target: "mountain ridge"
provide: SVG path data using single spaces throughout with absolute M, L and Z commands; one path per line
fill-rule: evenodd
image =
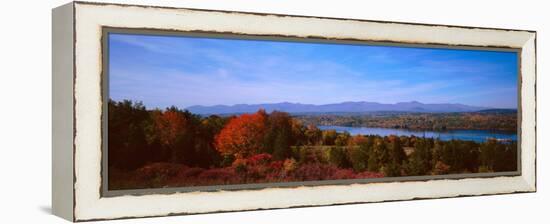
M 193 113 L 202 114 L 228 114 L 251 113 L 258 111 L 259 109 L 263 109 L 269 112 L 276 110 L 291 113 L 353 113 L 370 112 L 385 111 L 408 112 L 471 112 L 485 110 L 495 109 L 497 108 L 473 106 L 455 103 L 422 103 L 417 101 L 401 102 L 391 104 L 387 104 L 375 102 L 359 101 L 346 101 L 346 102 L 316 105 L 314 104 L 307 104 L 286 102 L 276 103 L 252 104 L 219 105 L 207 106 L 196 105 L 185 108 Z

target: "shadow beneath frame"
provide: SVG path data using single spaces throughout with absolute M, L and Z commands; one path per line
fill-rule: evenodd
M 46 214 L 52 214 L 52 210 L 51 206 L 47 205 L 42 205 L 38 207 L 40 211 Z

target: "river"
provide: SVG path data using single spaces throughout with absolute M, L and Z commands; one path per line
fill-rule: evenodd
M 391 135 L 402 136 L 411 136 L 431 138 L 438 138 L 443 141 L 448 141 L 453 139 L 480 142 L 485 142 L 489 138 L 517 141 L 517 133 L 513 132 L 480 130 L 458 130 L 436 131 L 411 130 L 405 129 L 380 128 L 360 127 L 331 126 L 317 126 L 322 130 L 335 130 L 341 133 L 346 131 L 352 135 L 374 135 L 387 136 Z

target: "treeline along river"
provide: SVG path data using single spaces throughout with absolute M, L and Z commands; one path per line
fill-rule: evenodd
M 299 115 L 295 118 L 307 125 L 313 125 L 318 127 L 323 130 L 335 130 L 340 133 L 348 132 L 352 135 L 409 136 L 423 137 L 437 139 L 444 141 L 456 140 L 473 141 L 479 143 L 485 142 L 489 139 L 495 139 L 500 142 L 504 142 L 517 141 L 517 112 L 514 110 L 498 109 L 473 112 L 441 113 L 424 113 L 384 112 L 350 115 L 334 114 L 312 115 Z

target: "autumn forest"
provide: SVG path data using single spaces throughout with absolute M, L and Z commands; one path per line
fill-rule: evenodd
M 459 140 L 443 141 L 436 138 L 427 138 L 412 136 L 351 135 L 350 133 L 319 129 L 315 124 L 319 124 L 318 119 L 328 122 L 355 122 L 359 124 L 363 122 L 379 127 L 408 125 L 407 120 L 423 121 L 420 119 L 407 119 L 407 114 L 385 118 L 358 120 L 347 117 L 321 116 L 295 116 L 285 112 L 260 110 L 256 112 L 228 115 L 199 115 L 172 106 L 163 110 L 147 108 L 139 102 L 110 100 L 108 106 L 108 180 L 109 190 L 176 187 L 281 182 L 289 182 L 410 176 L 515 171 L 517 162 L 517 141 L 499 141 L 493 138 L 483 142 Z M 506 114 L 471 114 L 472 126 L 486 121 L 486 127 L 512 129 L 516 126 L 509 126 L 514 117 Z M 433 120 L 447 128 L 452 128 L 452 121 L 460 118 L 433 114 L 424 116 L 425 122 L 416 123 L 421 128 Z M 442 126 L 429 123 L 431 129 Z

